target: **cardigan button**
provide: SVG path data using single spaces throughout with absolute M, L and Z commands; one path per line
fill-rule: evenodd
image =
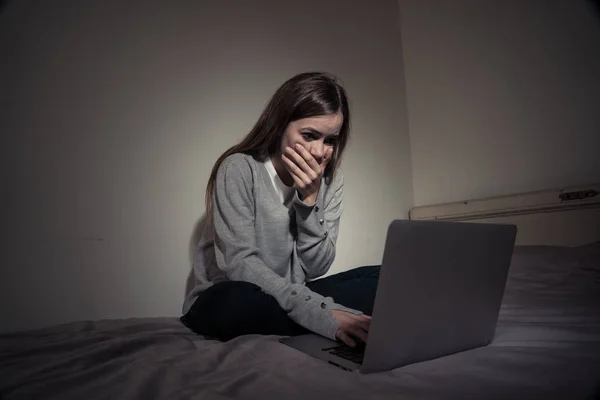
M 319 222 L 322 226 L 324 222 L 324 219 L 319 219 Z

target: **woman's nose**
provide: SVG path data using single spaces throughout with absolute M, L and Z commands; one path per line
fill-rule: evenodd
M 316 160 L 316 161 L 320 163 L 325 154 L 325 147 L 323 142 L 321 141 L 317 141 L 319 142 L 313 142 L 311 148 L 311 154 Z

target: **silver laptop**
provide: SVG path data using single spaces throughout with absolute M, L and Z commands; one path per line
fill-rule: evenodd
M 514 246 L 517 229 L 515 225 L 479 223 L 432 221 L 394 220 L 388 227 L 387 236 L 367 343 L 354 349 L 316 334 L 311 334 L 282 338 L 281 342 L 345 370 L 367 373 L 383 371 L 487 345 L 493 338 Z

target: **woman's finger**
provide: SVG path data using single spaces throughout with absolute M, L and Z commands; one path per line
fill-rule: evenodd
M 295 149 L 298 154 L 302 157 L 308 167 L 314 171 L 318 174 L 320 170 L 320 166 L 318 162 L 316 160 L 305 147 L 300 144 L 296 144 Z
M 368 332 L 370 327 L 371 321 L 371 317 L 363 314 L 352 314 L 348 317 L 352 318 L 350 323 L 355 325 L 359 327 L 366 332 Z
M 366 343 L 368 334 L 362 327 L 361 324 L 351 324 L 346 330 L 346 332 Z
M 313 181 L 318 178 L 318 173 L 312 168 L 308 164 L 304 157 L 300 155 L 300 153 L 289 147 L 286 147 L 286 154 L 288 158 L 295 162 L 306 175 Z M 305 154 L 306 153 L 314 160 L 310 154 L 304 149 Z
M 333 154 L 333 148 L 329 147 L 331 148 L 328 148 L 324 157 L 323 158 L 321 163 L 321 167 L 324 169 L 325 167 L 331 159 Z
M 312 182 L 310 179 L 290 158 L 283 154 L 282 159 L 286 165 L 287 168 L 294 181 L 297 186 L 302 188 L 306 185 L 310 185 Z
M 356 346 L 356 342 L 343 330 L 340 328 L 337 333 L 337 336 L 342 342 L 351 347 L 355 347 Z

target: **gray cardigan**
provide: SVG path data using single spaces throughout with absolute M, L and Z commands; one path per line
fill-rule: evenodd
M 316 203 L 313 207 L 300 201 L 297 191 L 290 209 L 281 203 L 264 163 L 249 155 L 238 153 L 227 157 L 218 169 L 213 198 L 212 224 L 208 224 L 197 247 L 194 265 L 195 285 L 184 302 L 183 313 L 187 312 L 201 291 L 215 283 L 227 280 L 237 280 L 251 282 L 261 287 L 263 291 L 272 296 L 296 323 L 318 334 L 334 339 L 338 326 L 331 310 L 338 309 L 360 314 L 360 312 L 335 303 L 331 297 L 324 297 L 305 287 L 306 280 L 320 277 L 328 271 L 335 257 L 335 248 L 342 211 L 343 185 L 343 176 L 340 169 L 329 186 L 323 178 Z

